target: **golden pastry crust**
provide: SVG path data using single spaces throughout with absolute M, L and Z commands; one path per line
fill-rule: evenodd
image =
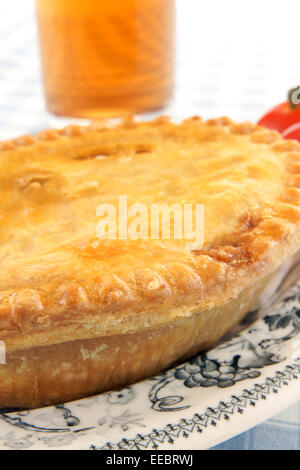
M 164 118 L 145 123 L 136 123 L 130 118 L 112 127 L 104 122 L 94 123 L 87 127 L 69 126 L 61 130 L 45 130 L 33 137 L 23 136 L 0 144 L 0 195 L 0 235 L 2 268 L 0 276 L 0 336 L 9 350 L 122 334 L 134 334 L 145 330 L 163 327 L 200 312 L 221 306 L 238 297 L 242 291 L 275 270 L 285 259 L 300 247 L 300 144 L 295 141 L 285 141 L 275 132 L 247 123 L 236 124 L 226 117 L 204 122 L 198 116 L 176 124 Z M 127 195 L 128 203 L 190 202 L 205 205 L 205 243 L 201 250 L 189 251 L 181 240 L 98 240 L 94 234 L 97 222 L 96 207 L 102 203 L 116 203 L 118 195 Z

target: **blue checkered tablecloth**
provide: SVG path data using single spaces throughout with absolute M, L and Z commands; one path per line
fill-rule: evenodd
M 288 88 L 300 84 L 300 37 L 298 33 L 298 22 L 300 7 L 299 0 L 256 0 L 240 2 L 236 0 L 212 0 L 208 2 L 177 0 L 177 49 L 176 60 L 177 68 L 175 97 L 165 112 L 179 118 L 198 113 L 206 117 L 228 115 L 237 120 L 257 120 L 264 111 L 274 104 L 283 100 Z M 42 128 L 53 125 L 54 120 L 45 110 L 43 98 L 33 0 L 12 0 L 0 3 L 0 140 L 25 133 L 33 133 Z M 279 415 L 252 429 L 215 447 L 217 449 L 300 449 L 300 402 Z
M 268 420 L 262 424 L 253 428 L 252 429 L 222 443 L 212 449 L 221 450 L 300 450 L 300 403 L 297 403 L 283 412 Z

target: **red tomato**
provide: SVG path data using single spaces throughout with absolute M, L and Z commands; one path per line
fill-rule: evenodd
M 298 122 L 289 127 L 282 132 L 282 137 L 284 137 L 286 139 L 292 139 L 300 141 L 300 122 Z
M 300 104 L 295 109 L 291 108 L 289 102 L 285 102 L 280 104 L 273 108 L 261 118 L 258 122 L 259 125 L 272 129 L 276 130 L 281 133 L 286 129 L 296 123 L 300 121 Z
M 299 104 L 300 86 L 289 91 L 288 97 L 288 101 L 282 103 L 274 107 L 259 120 L 258 124 L 265 127 L 276 130 L 281 133 L 286 129 L 296 123 L 300 122 L 300 102 Z

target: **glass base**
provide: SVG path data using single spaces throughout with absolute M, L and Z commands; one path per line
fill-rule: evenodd
M 92 121 L 98 119 L 93 119 L 68 117 L 60 116 L 47 111 L 46 114 L 46 126 L 50 128 L 62 128 L 66 126 L 71 124 L 82 125 L 82 126 L 87 125 Z M 135 114 L 135 120 L 140 121 L 151 120 L 163 114 L 171 114 L 168 112 L 170 109 L 168 105 L 166 107 L 155 110 L 137 114 Z M 122 118 L 122 115 L 118 116 L 113 116 L 104 114 L 103 117 L 99 117 L 98 120 L 105 119 L 110 119 L 114 120 L 115 119 Z
M 89 119 L 76 118 L 68 117 L 63 117 L 47 112 L 47 123 L 50 129 L 51 128 L 62 128 L 66 126 L 71 124 L 82 125 L 87 125 L 92 121 Z

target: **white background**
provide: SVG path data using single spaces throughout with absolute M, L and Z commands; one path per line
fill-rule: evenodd
M 167 111 L 176 117 L 184 117 L 191 114 L 200 114 L 206 117 L 221 115 L 228 115 L 237 120 L 249 119 L 257 120 L 268 107 L 285 99 L 287 90 L 300 82 L 300 45 L 299 22 L 300 2 L 293 0 L 177 0 L 177 32 L 176 89 L 175 96 Z M 0 0 L 0 138 L 10 137 L 21 132 L 32 132 L 50 124 L 49 117 L 45 114 L 41 83 L 33 0 Z

